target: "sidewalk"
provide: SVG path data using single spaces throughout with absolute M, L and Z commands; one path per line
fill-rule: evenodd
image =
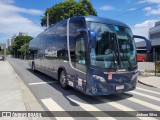
M 33 95 L 29 89 L 23 82 L 15 72 L 12 67 L 8 62 L 9 61 L 0 61 L 0 111 L 36 111 L 44 111 L 44 110 Z M 26 118 L 28 117 L 19 117 L 15 119 L 18 120 L 43 120 L 44 118 L 34 117 Z M 3 119 L 5 120 L 11 120 L 16 118 L 12 117 L 14 118 L 9 117 L 8 119 L 6 118 Z M 45 118 L 46 119 L 44 120 L 48 120 L 51 118 Z
M 148 86 L 159 88 L 160 88 L 160 77 L 152 76 L 148 76 L 150 77 L 140 77 L 138 78 L 138 82 Z
M 154 72 L 155 68 L 155 63 L 153 62 L 138 62 L 138 70 L 139 74 L 138 78 L 138 82 L 145 85 L 153 87 L 160 88 L 160 77 L 156 77 Z M 150 72 L 145 72 L 148 71 Z
M 6 61 L 0 61 L 0 111 L 26 111 L 26 109 L 23 99 L 22 95 L 22 91 L 17 81 L 16 76 L 16 75 L 13 70 L 9 63 Z

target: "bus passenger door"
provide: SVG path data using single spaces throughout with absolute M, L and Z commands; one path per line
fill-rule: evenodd
M 81 32 L 80 35 L 77 36 L 75 40 L 76 40 L 75 45 L 75 65 L 76 69 L 77 69 L 75 73 L 77 78 L 76 87 L 77 88 L 81 91 L 85 92 L 86 88 L 86 75 L 87 69 L 86 64 L 87 66 L 86 55 L 86 48 L 85 44 L 86 40 L 85 41 L 86 37 L 85 36 L 86 32 Z
M 70 53 L 71 65 L 71 69 L 68 69 L 67 73 L 71 74 L 74 85 L 71 84 L 73 86 L 77 89 L 83 92 L 85 92 L 85 86 L 86 82 L 82 82 L 86 80 L 86 71 L 87 73 L 86 66 L 87 62 L 86 61 L 86 48 L 85 44 L 86 40 L 85 41 L 87 33 L 85 31 L 81 31 L 81 30 L 86 28 L 85 25 L 85 20 L 81 19 L 77 19 L 73 18 L 71 20 L 70 18 L 69 29 L 69 45 Z M 69 84 L 70 86 L 70 81 L 69 80 Z

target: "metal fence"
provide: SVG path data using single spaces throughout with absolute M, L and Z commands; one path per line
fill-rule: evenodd
M 160 78 L 160 53 L 155 53 L 155 76 L 159 76 Z

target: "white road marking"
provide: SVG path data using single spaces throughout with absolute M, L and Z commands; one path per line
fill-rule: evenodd
M 54 81 L 49 81 L 47 82 L 39 82 L 33 83 L 29 83 L 29 85 L 36 85 L 45 84 L 54 83 Z
M 135 88 L 138 90 L 140 90 L 152 93 L 160 95 L 160 92 L 158 92 L 154 91 L 141 88 L 137 87 Z
M 48 111 L 65 111 L 62 107 L 57 104 L 54 100 L 50 98 L 45 98 L 47 99 L 41 99 L 41 100 L 45 106 L 50 110 Z M 74 118 L 72 117 L 54 117 L 58 120 L 74 120 Z
M 68 96 L 67 98 L 69 99 L 80 106 L 82 108 L 87 111 L 101 111 L 101 110 L 97 108 L 92 105 L 91 105 L 83 100 L 75 96 Z M 107 120 L 105 119 L 113 120 L 117 120 L 115 118 L 111 117 L 96 117 L 97 119 L 102 120 Z M 103 110 L 102 113 L 100 114 L 103 114 Z M 105 112 L 104 114 L 106 114 Z M 93 114 L 93 116 L 94 116 L 94 115 Z
M 63 108 L 60 107 L 53 99 L 49 98 L 45 99 L 41 99 L 41 100 L 50 111 L 64 111 Z
M 106 103 L 114 107 L 123 111 L 137 111 L 133 109 L 123 105 L 116 102 L 112 102 L 111 100 L 107 100 L 107 99 L 100 97 L 102 98 L 98 99 L 104 102 L 108 102 Z M 146 117 L 139 117 L 133 116 L 142 120 L 147 120 Z M 148 117 L 152 120 L 157 120 L 154 118 Z M 129 113 L 128 112 L 128 114 L 129 114 Z
M 159 111 L 160 111 L 160 107 L 156 105 L 143 101 L 132 97 L 128 98 L 126 98 L 122 96 L 124 98 L 128 100 L 138 104 L 141 105 L 145 106 L 154 110 Z
M 123 111 L 136 111 L 128 107 L 123 105 L 116 102 L 112 102 L 111 100 L 106 99 L 102 97 L 101 97 L 98 99 L 106 103 L 107 101 L 107 105 L 108 104 Z
M 128 92 L 130 93 L 137 94 L 138 95 L 149 98 L 150 99 L 157 100 L 155 101 L 160 101 L 160 98 L 155 97 L 150 95 L 147 95 L 139 92 L 133 91 Z

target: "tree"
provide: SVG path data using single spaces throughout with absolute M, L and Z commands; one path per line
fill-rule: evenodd
M 28 47 L 29 41 L 33 39 L 31 36 L 17 36 L 14 40 L 14 41 L 10 49 L 12 55 L 15 55 L 13 56 L 19 58 L 20 56 L 23 57 L 27 55 L 28 53 Z
M 50 8 L 49 8 L 45 11 L 45 15 L 41 20 L 41 24 L 42 26 L 46 26 L 47 24 L 46 25 L 47 17 L 47 13 L 49 13 L 49 20 L 50 24 L 53 24 L 59 22 L 61 20 L 66 19 L 70 17 L 77 16 L 85 16 L 90 15 L 97 16 L 97 14 L 90 1 L 88 0 L 81 0 L 80 2 L 76 2 L 73 0 L 67 0 L 64 2 L 60 2 L 60 3 L 55 5 Z

